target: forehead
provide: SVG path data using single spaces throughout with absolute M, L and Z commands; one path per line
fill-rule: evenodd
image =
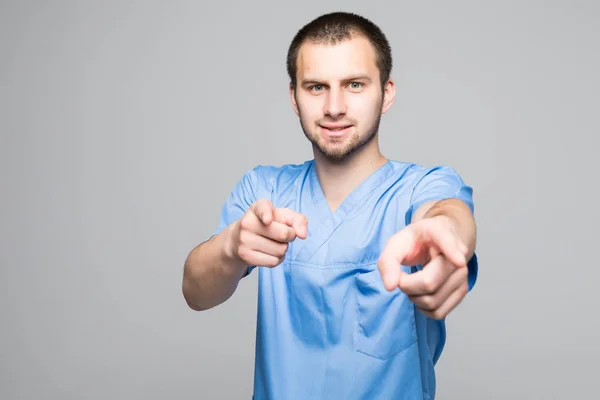
M 302 45 L 299 52 L 297 62 L 297 68 L 298 78 L 302 79 L 307 76 L 320 79 L 334 79 L 338 78 L 342 79 L 347 76 L 359 74 L 376 75 L 379 73 L 376 63 L 376 53 L 372 45 L 367 39 L 362 36 L 359 36 L 334 44 L 307 42 Z

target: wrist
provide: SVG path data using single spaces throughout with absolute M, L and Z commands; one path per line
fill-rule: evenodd
M 442 200 L 433 205 L 428 211 L 424 214 L 423 219 L 427 219 L 434 220 L 443 221 L 451 226 L 457 231 L 459 230 L 459 222 L 455 216 L 456 211 L 449 202 Z
M 236 221 L 224 230 L 223 244 L 221 257 L 223 266 L 235 273 L 242 272 L 248 267 L 244 261 L 239 257 L 237 249 L 238 247 L 235 233 L 239 231 L 239 221 Z

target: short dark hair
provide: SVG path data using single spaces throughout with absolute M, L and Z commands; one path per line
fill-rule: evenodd
M 379 27 L 371 21 L 364 17 L 351 12 L 333 12 L 320 16 L 303 26 L 295 35 L 289 47 L 287 57 L 287 70 L 292 86 L 296 88 L 297 60 L 300 47 L 306 42 L 329 44 L 335 44 L 350 39 L 356 35 L 361 35 L 367 38 L 374 47 L 376 54 L 376 64 L 379 70 L 381 83 L 383 87 L 390 77 L 392 66 L 392 59 L 391 48 L 385 35 Z

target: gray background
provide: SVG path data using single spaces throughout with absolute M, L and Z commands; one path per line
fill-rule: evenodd
M 600 83 L 599 3 L 591 1 L 433 2 L 307 1 L 285 4 L 236 1 L 217 5 L 188 1 L 16 2 L 0 2 L 0 164 L 1 168 L 0 271 L 0 399 L 249 399 L 252 391 L 256 305 L 256 274 L 245 280 L 228 303 L 200 314 L 187 308 L 181 293 L 182 263 L 190 249 L 214 231 L 222 202 L 241 174 L 257 164 L 299 163 L 312 156 L 289 102 L 284 64 L 287 45 L 298 28 L 321 13 L 339 9 L 362 13 L 383 27 L 393 45 L 398 100 L 382 121 L 381 144 L 386 157 L 428 165 L 451 164 L 475 190 L 481 269 L 477 287 L 448 320 L 448 343 L 437 369 L 440 399 L 564 399 L 593 397 L 599 352 L 597 327 L 598 243 L 597 138 Z

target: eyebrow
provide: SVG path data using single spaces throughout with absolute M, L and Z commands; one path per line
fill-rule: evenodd
M 351 76 L 347 78 L 342 79 L 342 82 L 365 81 L 370 82 L 371 84 L 372 80 L 369 76 L 365 75 L 354 75 L 356 76 Z M 325 83 L 317 79 L 312 78 L 302 79 L 301 84 L 304 86 L 308 84 L 311 84 L 320 85 Z

